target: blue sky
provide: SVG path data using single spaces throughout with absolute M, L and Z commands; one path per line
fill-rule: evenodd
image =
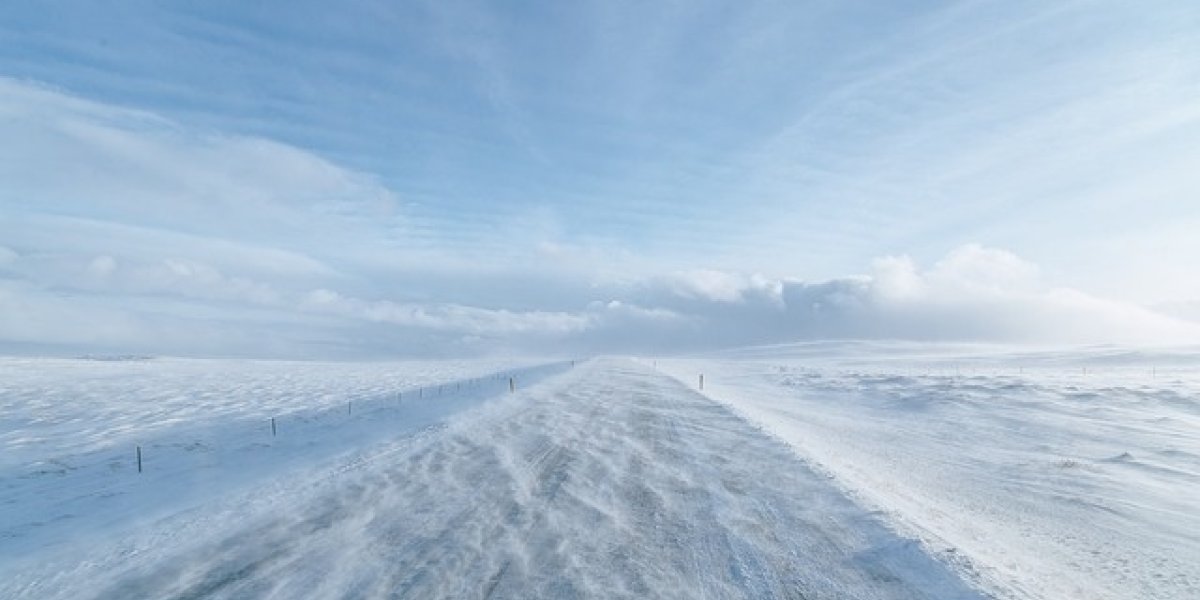
M 0 339 L 8 349 L 89 347 L 187 354 L 387 354 L 399 346 L 449 354 L 490 349 L 666 350 L 820 337 L 916 337 L 1013 341 L 1170 341 L 1191 335 L 1200 295 L 1200 198 L 1200 6 L 1188 1 L 1122 2 L 1066 2 L 342 2 L 5 3 L 0 9 L 0 294 Z M 1083 324 L 1061 327 L 1064 313 Z

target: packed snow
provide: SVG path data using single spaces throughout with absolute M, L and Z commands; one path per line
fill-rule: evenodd
M 1200 599 L 1200 352 L 1190 350 L 1153 352 L 1100 348 L 1067 351 L 850 343 L 792 345 L 745 349 L 703 359 L 655 361 L 659 368 L 696 388 L 705 375 L 705 393 L 786 442 L 866 506 L 884 511 L 900 532 L 921 539 L 928 552 L 958 555 L 996 596 L 1018 598 Z

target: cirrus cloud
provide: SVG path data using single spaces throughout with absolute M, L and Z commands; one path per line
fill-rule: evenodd
M 1047 282 L 1038 267 L 1006 250 L 974 244 L 959 246 L 926 268 L 905 255 L 876 258 L 866 274 L 811 280 L 697 266 L 683 269 L 537 238 L 526 241 L 535 269 L 519 260 L 485 260 L 421 242 L 408 227 L 399 199 L 377 180 L 300 149 L 260 139 L 200 132 L 152 114 L 91 102 L 41 86 L 0 78 L 0 283 L 0 350 L 15 352 L 104 352 L 307 357 L 523 353 L 678 352 L 800 340 L 864 338 L 1051 343 L 1179 343 L 1200 341 L 1200 325 Z M 517 246 L 527 230 L 514 224 L 501 234 Z M 540 219 L 539 231 L 555 232 L 554 219 Z

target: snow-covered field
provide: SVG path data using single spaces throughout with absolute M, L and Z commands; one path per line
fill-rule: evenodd
M 629 358 L 590 361 L 446 418 L 441 425 L 417 433 L 382 439 L 341 460 L 297 469 L 219 494 L 201 489 L 195 508 L 174 511 L 76 547 L 43 547 L 24 560 L 10 560 L 0 586 L 4 598 L 577 598 L 981 598 L 953 569 L 850 500 L 789 450 L 715 402 Z M 147 500 L 129 495 L 127 503 L 146 508 Z M 8 546 L 26 546 L 20 537 L 3 540 Z
M 882 510 L 901 533 L 921 538 L 928 552 L 957 555 L 997 595 L 1018 598 L 1200 599 L 1200 351 L 1140 352 L 1104 348 L 1064 351 L 1017 351 L 1012 349 L 856 343 L 795 345 L 747 349 L 701 360 L 657 360 L 657 367 L 696 388 L 700 372 L 705 375 L 705 393 L 788 443 L 866 506 Z
M 748 349 L 695 359 L 604 359 L 543 365 L 498 361 L 358 364 L 180 360 L 112 361 L 0 359 L 0 594 L 4 598 L 612 598 L 1198 598 L 1200 590 L 1200 352 L 1132 353 L 1101 349 L 1063 352 L 891 344 L 813 344 Z M 137 473 L 133 448 L 142 446 L 145 472 Z
M 529 368 L 531 363 L 499 360 L 450 362 L 338 363 L 184 359 L 104 360 L 1 358 L 0 373 L 0 574 L 18 558 L 73 551 L 92 538 L 105 538 L 136 523 L 181 510 L 307 465 L 331 461 L 383 439 L 412 433 L 508 390 L 507 374 L 515 373 L 523 386 L 561 367 Z M 136 447 L 142 449 L 143 473 L 137 473 Z

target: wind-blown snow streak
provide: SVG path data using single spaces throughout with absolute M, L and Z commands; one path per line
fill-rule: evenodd
M 0 357 L 0 411 L 8 421 L 0 431 L 0 469 L 42 459 L 59 459 L 117 444 L 145 441 L 164 435 L 185 437 L 200 428 L 227 427 L 248 420 L 264 423 L 268 417 L 343 408 L 345 401 L 392 397 L 398 392 L 428 387 L 532 364 L 532 361 L 501 360 L 341 362 L 307 362 L 119 357 L 95 360 Z
M 619 360 L 589 361 L 556 379 L 457 417 L 448 427 L 377 448 L 332 471 L 317 470 L 300 479 L 266 485 L 255 498 L 168 519 L 48 579 L 18 572 L 0 587 L 6 597 L 317 598 L 578 598 L 977 598 L 981 596 L 912 540 L 901 538 L 830 485 L 779 443 L 713 402 L 635 362 Z
M 659 367 L 694 385 L 698 373 L 705 373 L 705 392 L 794 446 L 799 454 L 813 460 L 864 503 L 885 510 L 891 522 L 924 540 L 926 547 L 965 556 L 999 595 L 1016 598 L 1187 599 L 1200 597 L 1200 378 L 1200 353 L 1191 350 L 1139 352 L 1108 348 L 1063 352 L 990 352 L 980 347 L 939 348 L 909 344 L 807 344 L 738 351 L 739 360 L 658 360 Z
M 114 361 L 0 358 L 0 544 L 0 572 L 14 559 L 37 554 L 72 552 L 93 540 L 118 535 L 134 523 L 175 513 L 268 480 L 333 462 L 380 441 L 405 437 L 509 391 L 505 376 L 492 376 L 500 368 L 526 386 L 564 368 L 565 364 L 524 367 L 517 361 L 342 363 L 297 363 L 265 361 L 156 359 Z M 142 446 L 145 472 L 136 473 L 135 446 Z

